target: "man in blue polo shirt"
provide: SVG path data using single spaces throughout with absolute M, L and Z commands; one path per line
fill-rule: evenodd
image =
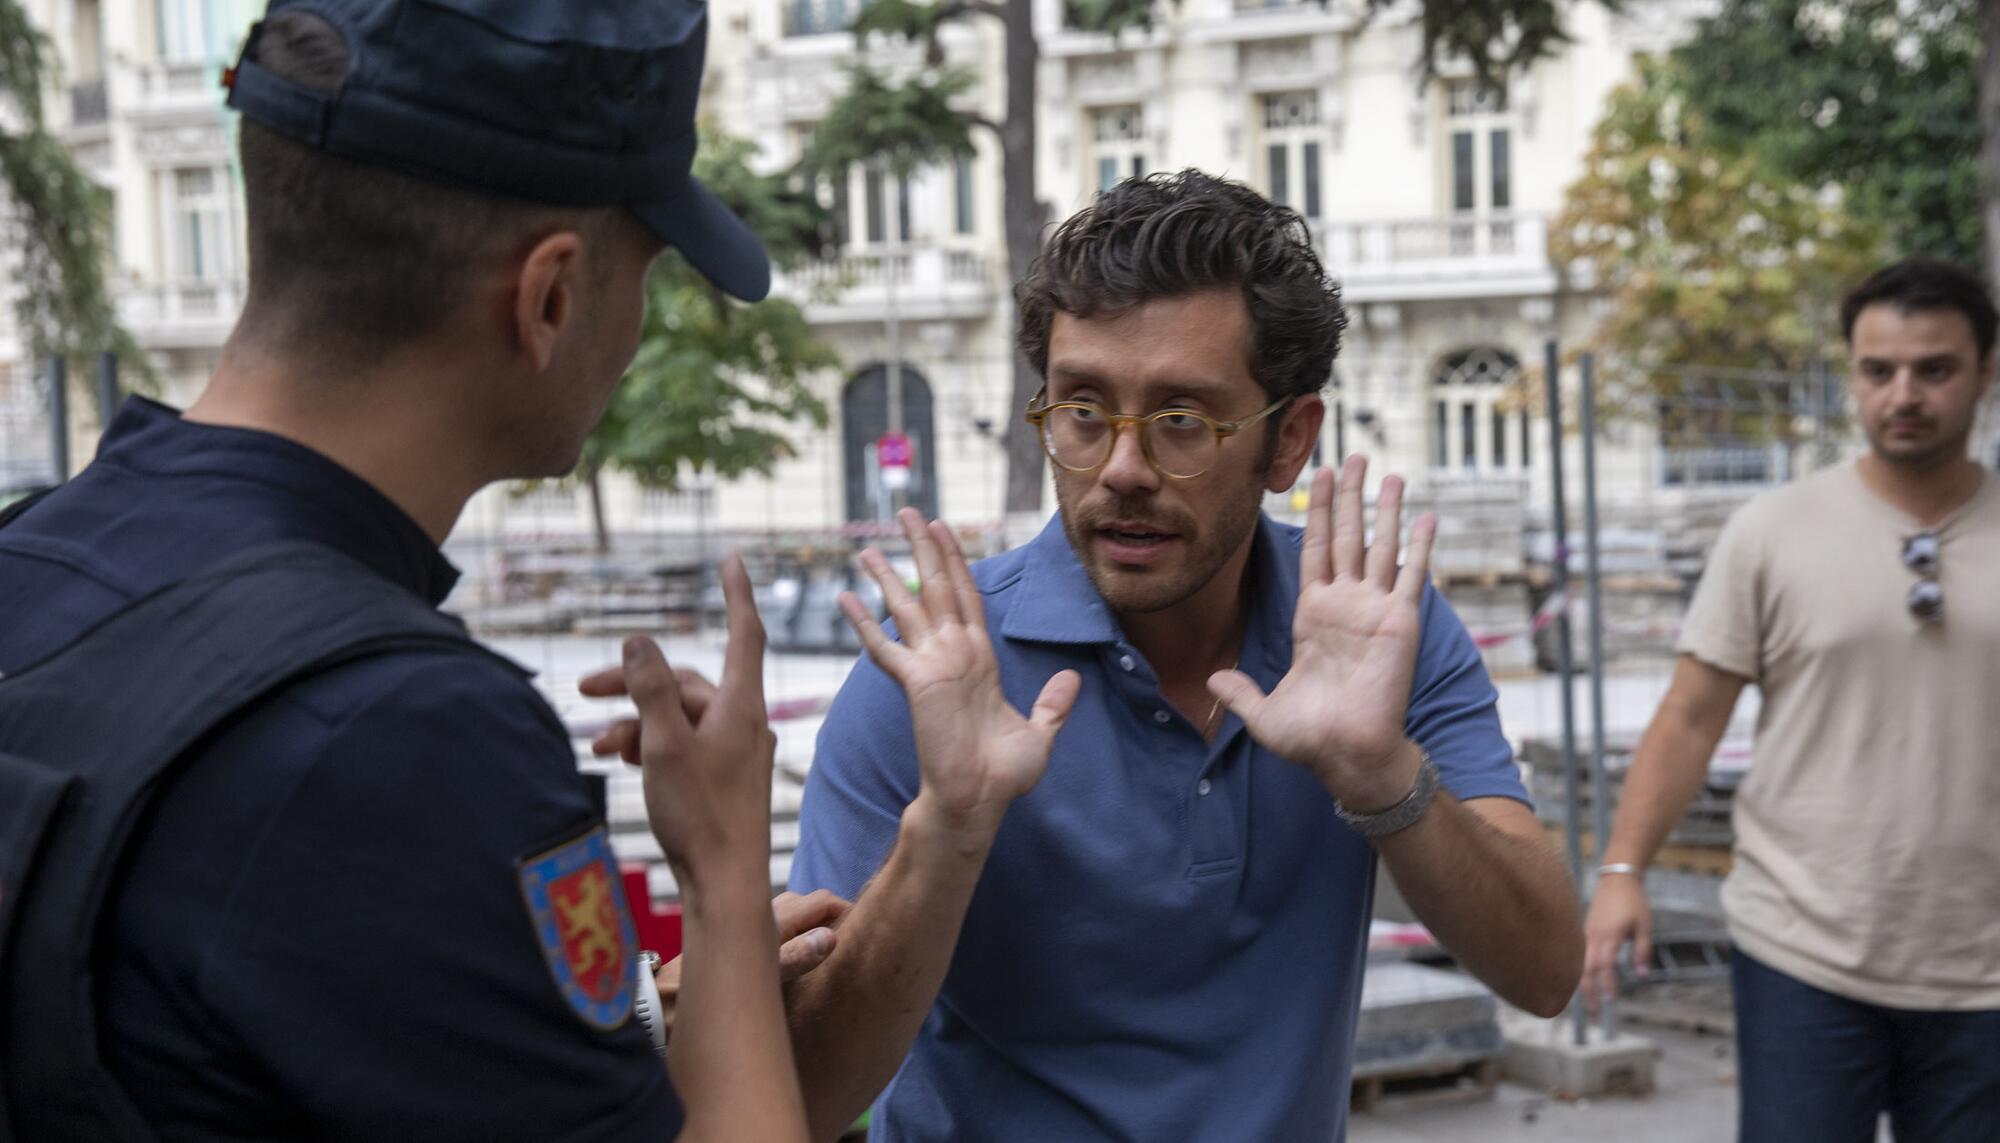
M 805 1122 L 784 1027 L 768 881 L 771 740 L 761 690 L 762 635 L 740 562 L 725 571 L 732 639 L 720 685 L 673 672 L 650 639 L 628 641 L 623 676 L 646 728 L 642 762 L 649 818 L 685 895 L 686 949 L 676 1031 L 665 1066 L 633 1014 L 636 949 L 604 829 L 562 726 L 521 670 L 454 638 L 343 661 L 240 708 L 178 760 L 112 871 L 88 978 L 98 1020 L 23 1022 L 20 1005 L 0 1006 L 1 1061 L 101 1056 L 90 1092 L 34 1090 L 1 1065 L 0 1136 L 31 1142 L 90 1139 L 563 1140 L 798 1139 Z M 503 5 L 387 0 L 275 0 L 232 72 L 247 208 L 249 298 L 205 392 L 185 415 L 141 399 L 124 407 L 86 471 L 0 528 L 0 673 L 17 683 L 153 594 L 280 540 L 326 548 L 424 605 L 442 602 L 457 575 L 438 550 L 471 495 L 493 480 L 560 476 L 570 470 L 638 344 L 647 267 L 668 243 L 738 297 L 762 297 L 770 269 L 756 238 L 690 175 L 707 11 L 697 0 L 527 0 Z M 0 680 L 1 726 L 34 725 L 18 686 Z M 101 693 L 92 717 L 117 721 L 133 696 Z M 35 881 L 0 888 L 36 909 Z
M 1060 514 L 1035 541 L 967 572 L 947 529 L 905 518 L 924 584 L 913 598 L 875 552 L 864 558 L 888 597 L 901 641 L 889 641 L 850 598 L 845 605 L 870 647 L 830 710 L 806 793 L 792 887 L 859 896 L 828 962 L 787 997 L 813 1133 L 824 1138 L 894 1076 L 875 1108 L 878 1140 L 1325 1140 L 1342 1136 L 1375 862 L 1384 861 L 1414 910 L 1464 964 L 1514 1004 L 1548 1015 L 1569 998 L 1582 955 L 1571 884 L 1531 813 L 1495 713 L 1495 694 L 1466 631 L 1425 579 L 1435 520 L 1418 519 L 1398 571 L 1401 481 L 1383 480 L 1374 545 L 1364 547 L 1361 460 L 1316 476 L 1304 534 L 1261 516 L 1261 495 L 1290 488 L 1313 452 L 1343 315 L 1298 217 L 1239 185 L 1187 172 L 1126 181 L 1058 229 L 1019 295 L 1021 346 L 1048 385 L 1029 413 L 1054 464 Z

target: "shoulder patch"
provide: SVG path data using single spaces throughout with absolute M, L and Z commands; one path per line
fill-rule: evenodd
M 635 928 L 624 901 L 605 826 L 601 824 L 573 840 L 518 862 L 518 875 L 534 930 L 559 992 L 578 1017 L 592 1027 L 609 1031 L 629 1020 L 634 1002 L 636 942 Z

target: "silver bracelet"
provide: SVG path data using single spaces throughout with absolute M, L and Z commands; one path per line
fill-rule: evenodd
M 1431 804 L 1439 784 L 1438 769 L 1428 753 L 1420 748 L 1421 758 L 1420 768 L 1411 791 L 1396 804 L 1382 811 L 1371 813 L 1353 812 L 1335 802 L 1337 817 L 1365 837 L 1372 840 L 1384 838 L 1407 828 L 1421 818 Z
M 1602 864 L 1597 867 L 1598 875 L 1615 874 L 1625 874 L 1643 877 L 1644 867 L 1638 864 L 1618 862 Z

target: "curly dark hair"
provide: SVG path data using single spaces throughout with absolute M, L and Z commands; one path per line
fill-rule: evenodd
M 1175 173 L 1132 177 L 1100 194 L 1092 204 L 1059 226 L 1023 281 L 1016 286 L 1018 348 L 1040 374 L 1046 375 L 1052 321 L 1058 310 L 1082 318 L 1122 312 L 1152 300 L 1217 288 L 1240 288 L 1255 331 L 1251 373 L 1273 399 L 1316 393 L 1328 380 L 1347 320 L 1337 285 L 1323 270 L 1302 217 L 1242 184 L 1188 169 Z

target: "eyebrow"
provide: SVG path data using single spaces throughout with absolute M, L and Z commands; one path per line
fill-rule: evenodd
M 1227 396 L 1227 385 L 1220 383 L 1183 377 L 1172 377 L 1146 384 L 1146 389 L 1186 395 L 1214 403 Z M 1101 373 L 1086 366 L 1055 364 L 1050 366 L 1047 379 L 1052 383 L 1062 380 L 1076 386 L 1111 387 L 1108 379 Z
M 1914 359 L 1907 363 L 1916 367 L 1957 364 L 1960 360 L 1955 353 L 1928 354 Z M 1885 366 L 1893 369 L 1900 363 L 1893 359 L 1869 356 L 1860 357 L 1860 364 L 1865 367 Z

